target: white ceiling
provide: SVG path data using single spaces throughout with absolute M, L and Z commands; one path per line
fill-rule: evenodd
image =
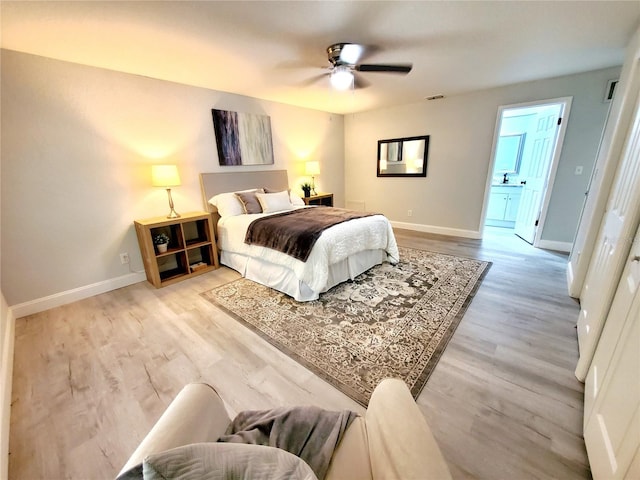
M 285 2 L 145 1 L 1 2 L 2 47 L 8 49 L 94 66 L 336 113 L 348 113 L 419 101 L 434 94 L 450 95 L 514 83 L 622 65 L 625 47 L 640 22 L 640 1 L 505 1 L 426 1 L 422 2 L 382 1 L 371 2 L 343 1 Z M 362 73 L 371 86 L 347 93 L 331 90 L 327 77 L 309 85 L 304 82 L 322 73 L 327 64 L 326 46 L 339 42 L 352 42 L 378 47 L 365 63 L 413 63 L 413 71 L 406 76 L 376 73 Z

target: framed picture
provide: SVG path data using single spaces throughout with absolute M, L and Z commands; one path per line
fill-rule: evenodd
M 213 122 L 219 161 L 220 166 L 261 165 L 269 165 L 274 163 L 271 128 L 269 116 L 212 109 Z

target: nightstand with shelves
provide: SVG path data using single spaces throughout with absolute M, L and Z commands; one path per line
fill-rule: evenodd
M 147 280 L 158 288 L 216 269 L 219 265 L 211 214 L 206 212 L 192 212 L 184 214 L 178 218 L 155 217 L 134 222 L 145 269 Z M 153 238 L 160 233 L 165 233 L 170 239 L 167 251 L 161 253 L 157 251 L 153 243 Z
M 317 205 L 333 207 L 333 193 L 319 193 L 308 197 L 303 197 L 304 203 L 307 205 Z

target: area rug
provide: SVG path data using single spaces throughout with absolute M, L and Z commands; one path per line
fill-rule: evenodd
M 239 279 L 201 294 L 285 353 L 361 404 L 367 406 L 373 389 L 385 377 L 403 378 L 415 399 L 420 394 L 488 269 L 490 262 L 401 247 L 399 265 L 385 263 L 373 268 L 351 281 L 337 286 L 322 295 L 316 301 L 300 303 L 283 294 L 246 279 Z

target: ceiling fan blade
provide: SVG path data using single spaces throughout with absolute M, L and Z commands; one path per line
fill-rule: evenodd
M 358 75 L 354 73 L 354 85 L 353 85 L 355 89 L 360 89 L 365 88 L 371 85 L 371 83 L 360 75 Z
M 405 74 L 409 73 L 412 69 L 412 64 L 395 64 L 391 65 L 375 64 L 361 64 L 354 67 L 356 71 L 365 72 L 371 72 L 394 73 L 398 73 Z
M 363 50 L 359 60 L 360 60 L 360 62 L 366 62 L 368 58 L 369 58 L 383 51 L 384 50 L 380 47 L 375 45 L 365 45 L 364 47 L 363 45 Z M 357 64 L 359 62 L 354 62 Z
M 310 86 L 326 78 L 330 73 L 331 72 L 326 72 L 306 79 L 299 83 L 299 85 L 304 87 L 306 86 Z
M 346 43 L 348 44 L 343 44 L 340 51 L 339 60 L 344 63 L 352 65 L 356 64 L 359 60 L 364 50 L 363 46 L 356 44 L 350 44 Z
M 276 69 L 283 70 L 305 69 L 316 68 L 318 67 L 318 64 L 313 62 L 308 61 L 294 60 L 287 60 L 279 63 L 274 66 Z

